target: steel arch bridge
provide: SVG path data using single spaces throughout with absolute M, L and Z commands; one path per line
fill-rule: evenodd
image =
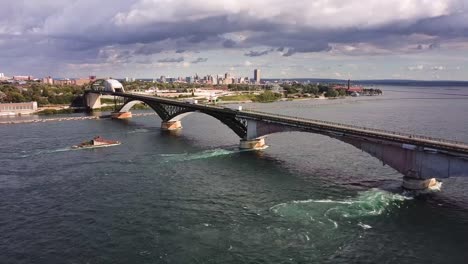
M 181 101 L 157 97 L 117 92 L 111 93 L 90 91 L 89 94 L 99 95 L 106 94 L 125 98 L 124 104 L 116 113 L 127 113 L 137 102 L 143 102 L 152 108 L 162 120 L 162 128 L 175 129 L 181 128 L 180 122 L 182 118 L 193 112 L 198 112 L 206 114 L 215 118 L 233 130 L 241 139 L 240 148 L 256 149 L 265 147 L 264 136 L 275 133 L 293 131 L 299 131 L 325 135 L 349 144 L 375 157 L 404 175 L 404 186 L 410 189 L 424 189 L 434 183 L 434 178 L 462 177 L 468 177 L 468 143 L 454 141 L 369 128 L 318 120 L 314 120 L 253 111 L 242 111 L 221 107 L 187 103 Z

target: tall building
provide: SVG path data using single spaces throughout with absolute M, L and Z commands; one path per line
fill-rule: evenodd
M 42 80 L 44 84 L 48 84 L 52 85 L 53 83 L 53 78 L 50 76 L 43 78 L 43 80 Z
M 255 69 L 254 72 L 254 80 L 256 84 L 259 84 L 261 80 L 260 74 L 260 70 L 259 69 Z

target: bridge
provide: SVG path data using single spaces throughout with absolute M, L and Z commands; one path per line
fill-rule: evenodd
M 162 120 L 161 129 L 166 130 L 176 130 L 182 128 L 181 120 L 190 113 L 197 112 L 206 114 L 215 118 L 227 126 L 239 136 L 241 149 L 261 149 L 266 148 L 265 137 L 270 134 L 283 132 L 300 131 L 324 135 L 349 144 L 371 155 L 399 172 L 403 175 L 403 188 L 414 190 L 423 190 L 441 185 L 436 179 L 452 177 L 468 177 L 468 143 L 454 141 L 368 128 L 325 121 L 308 119 L 255 111 L 236 110 L 230 108 L 208 105 L 194 104 L 171 99 L 121 92 L 88 91 L 85 96 L 87 105 L 92 108 L 100 104 L 100 96 L 104 94 L 124 98 L 124 103 L 122 107 L 111 115 L 115 118 L 131 118 L 130 109 L 136 104 L 142 102 L 146 104 L 156 112 Z

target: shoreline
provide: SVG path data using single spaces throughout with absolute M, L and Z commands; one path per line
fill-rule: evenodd
M 32 119 L 27 120 L 5 121 L 0 121 L 0 125 L 12 125 L 17 124 L 38 123 L 53 122 L 72 121 L 89 120 L 110 119 L 112 115 L 101 115 L 97 116 L 91 116 L 69 117 L 60 117 L 54 118 Z M 156 113 L 136 113 L 132 115 L 134 116 L 132 117 L 138 117 L 145 116 L 156 115 Z

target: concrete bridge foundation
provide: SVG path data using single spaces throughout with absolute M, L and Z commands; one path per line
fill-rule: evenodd
M 403 182 L 402 186 L 404 189 L 416 191 L 437 190 L 441 189 L 440 188 L 442 183 L 438 181 L 434 178 L 428 179 L 420 179 L 412 178 L 404 176 L 403 178 Z
M 161 129 L 165 131 L 169 131 L 178 130 L 182 128 L 181 121 L 162 121 L 161 124 Z
M 85 96 L 85 103 L 87 108 L 91 110 L 101 108 L 101 96 L 100 94 L 92 93 L 86 93 Z
M 130 112 L 112 112 L 111 114 L 111 118 L 114 119 L 127 119 L 132 118 L 132 113 Z
M 240 145 L 239 148 L 242 149 L 246 149 L 259 150 L 264 149 L 268 147 L 265 143 L 265 138 L 257 138 L 259 139 L 255 139 L 249 140 L 243 139 L 240 141 Z

